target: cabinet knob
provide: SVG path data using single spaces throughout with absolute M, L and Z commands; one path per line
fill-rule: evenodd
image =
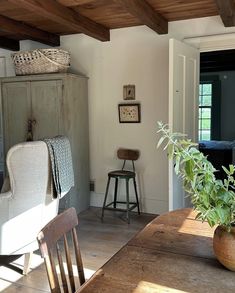
M 36 123 L 36 120 L 34 119 L 30 119 L 28 120 L 27 135 L 27 139 L 25 140 L 29 141 L 33 141 L 33 127 Z

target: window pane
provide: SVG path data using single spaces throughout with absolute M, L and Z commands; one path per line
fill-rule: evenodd
M 209 108 L 202 108 L 202 113 L 201 118 L 211 118 L 211 109 Z
M 211 106 L 212 104 L 212 102 L 211 95 L 205 95 L 207 96 L 203 96 L 202 105 L 203 106 Z
M 209 119 L 202 119 L 201 121 L 201 125 L 200 129 L 209 130 L 210 130 L 211 124 L 211 120 Z
M 201 119 L 202 115 L 202 108 L 199 108 L 199 121 Z
M 211 138 L 211 118 L 212 98 L 212 83 L 201 83 L 199 87 L 199 135 L 199 139 L 202 140 L 210 140 Z
M 199 86 L 199 95 L 202 95 L 203 85 L 201 83 Z
M 201 139 L 204 140 L 210 140 L 210 130 L 202 130 L 201 133 Z
M 203 84 L 203 95 L 211 95 L 212 93 L 212 84 Z
M 202 106 L 203 100 L 203 96 L 200 95 L 199 98 L 199 106 Z

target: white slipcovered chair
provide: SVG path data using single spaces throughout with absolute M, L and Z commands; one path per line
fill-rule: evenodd
M 18 144 L 12 147 L 8 152 L 6 160 L 9 178 L 8 182 L 5 180 L 0 197 L 0 255 L 14 255 L 25 254 L 25 261 L 23 273 L 27 274 L 31 252 L 35 251 L 38 247 L 36 236 L 43 226 L 58 214 L 58 199 L 53 199 L 52 188 L 52 181 L 49 155 L 46 143 L 39 141 L 27 142 Z

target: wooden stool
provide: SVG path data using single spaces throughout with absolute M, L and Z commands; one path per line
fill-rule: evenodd
M 117 152 L 117 157 L 120 159 L 124 160 L 123 165 L 121 170 L 112 171 L 108 173 L 108 179 L 102 211 L 102 218 L 101 216 L 102 220 L 104 216 L 104 210 L 108 210 L 125 211 L 127 215 L 127 219 L 129 225 L 130 222 L 130 217 L 129 212 L 133 210 L 133 209 L 137 207 L 138 213 L 140 215 L 140 211 L 138 197 L 136 182 L 136 176 L 134 162 L 135 161 L 139 158 L 139 151 L 137 150 L 123 149 L 119 149 Z M 117 201 L 118 181 L 120 179 L 124 179 L 126 182 L 126 201 Z M 106 204 L 109 188 L 111 178 L 115 179 L 114 199 L 111 203 L 107 204 Z M 136 199 L 136 202 L 130 202 L 129 199 L 129 180 L 132 179 L 133 181 Z M 127 160 L 133 161 L 132 162 L 132 166 L 133 170 L 132 171 L 124 170 L 125 166 Z M 117 203 L 122 204 L 126 204 L 126 209 L 122 208 L 117 208 Z

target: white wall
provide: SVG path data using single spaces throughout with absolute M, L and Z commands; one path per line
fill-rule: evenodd
M 9 76 L 13 76 L 15 75 L 13 63 L 11 59 L 11 55 L 12 51 L 7 50 L 3 49 L 0 49 L 0 77 Z
M 113 30 L 111 32 L 111 41 L 103 43 L 83 35 L 73 35 L 61 37 L 61 47 L 70 51 L 72 56 L 72 70 L 89 76 L 89 117 L 90 139 L 90 165 L 91 179 L 95 180 L 95 191 L 92 195 L 91 205 L 101 206 L 107 178 L 107 171 L 120 166 L 115 157 L 117 148 L 122 147 L 139 148 L 142 154 L 136 165 L 138 171 L 143 210 L 152 213 L 161 213 L 168 210 L 168 175 L 166 154 L 161 150 L 156 150 L 157 136 L 157 120 L 168 121 L 168 41 L 171 36 L 180 39 L 187 37 L 233 32 L 235 28 L 224 28 L 219 17 L 206 18 L 174 22 L 169 24 L 169 34 L 165 36 L 160 36 L 145 26 Z M 138 124 L 118 124 L 118 104 L 123 102 L 122 93 L 124 84 L 136 84 L 136 101 L 141 103 L 142 122 Z M 22 42 L 21 47 L 27 49 L 41 47 L 42 45 L 30 42 Z
M 95 191 L 92 195 L 91 205 L 101 205 L 106 184 L 108 171 L 121 166 L 116 159 L 116 150 L 120 147 L 136 148 L 141 151 L 141 155 L 136 165 L 138 171 L 141 190 L 141 198 L 144 209 L 149 212 L 162 212 L 167 210 L 167 172 L 166 155 L 156 148 L 157 119 L 167 122 L 168 102 L 168 53 L 167 49 L 168 41 L 168 36 L 159 37 L 152 31 L 145 27 L 140 27 L 121 30 L 112 30 L 111 35 L 111 42 L 103 43 L 84 36 L 67 36 L 61 38 L 61 47 L 68 49 L 72 55 L 72 70 L 84 73 L 89 76 L 90 153 L 91 167 L 91 178 L 95 180 Z M 120 124 L 118 118 L 118 104 L 123 101 L 123 88 L 124 84 L 136 84 L 136 101 L 141 103 L 141 124 Z

